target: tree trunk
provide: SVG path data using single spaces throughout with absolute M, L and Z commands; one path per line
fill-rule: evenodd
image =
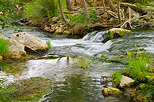
M 66 25 L 71 26 L 65 17 L 64 13 L 63 12 L 62 5 L 60 0 L 58 0 L 58 2 L 60 10 L 60 15 L 61 13 L 62 18 L 66 24 Z
M 112 1 L 113 0 L 107 0 L 110 7 L 112 11 L 116 12 L 117 10 Z
M 117 0 L 117 4 L 118 4 L 117 8 L 118 12 L 118 18 L 120 24 L 122 22 L 120 9 L 120 0 Z
M 69 11 L 73 11 L 72 7 L 71 2 L 70 0 L 66 0 L 67 10 Z
M 102 0 L 104 9 L 104 12 L 106 12 L 106 7 L 105 2 L 106 1 Z
M 89 13 L 86 1 L 87 0 L 83 0 L 84 8 L 87 21 L 88 24 L 89 22 L 90 17 Z

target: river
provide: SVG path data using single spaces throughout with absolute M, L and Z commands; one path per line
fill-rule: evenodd
M 30 78 L 31 77 L 43 77 L 48 78 L 54 80 L 53 92 L 48 94 L 43 97 L 40 101 L 45 102 L 132 102 L 123 96 L 109 97 L 104 97 L 101 92 L 102 87 L 112 86 L 112 82 L 107 82 L 101 79 L 101 76 L 110 76 L 113 72 L 124 69 L 125 64 L 124 60 L 126 56 L 126 51 L 133 51 L 140 50 L 145 51 L 148 53 L 154 54 L 154 30 L 139 30 L 133 31 L 134 33 L 130 35 L 124 37 L 111 40 L 107 41 L 106 43 L 102 43 L 101 40 L 103 36 L 101 36 L 107 32 L 105 31 L 95 31 L 86 35 L 85 37 L 81 38 L 72 36 L 60 35 L 56 35 L 41 31 L 39 28 L 35 27 L 19 26 L 18 30 L 32 34 L 40 39 L 44 42 L 49 41 L 51 42 L 52 48 L 48 51 L 34 55 L 40 58 L 35 58 L 24 62 L 20 62 L 13 64 L 11 62 L 3 63 L 1 61 L 1 69 L 3 69 L 0 74 L 0 78 L 6 78 L 8 82 L 13 82 L 14 80 Z M 89 68 L 81 68 L 73 65 L 75 57 L 80 57 L 98 59 L 104 57 L 103 61 L 93 60 Z M 1 32 L 1 34 L 10 37 L 14 33 L 15 29 L 11 29 L 6 31 Z

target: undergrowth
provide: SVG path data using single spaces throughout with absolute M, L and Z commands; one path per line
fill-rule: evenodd
M 121 75 L 125 75 L 130 77 L 135 80 L 136 83 L 151 83 L 152 80 L 147 79 L 147 76 L 150 76 L 152 72 L 149 71 L 149 69 L 153 69 L 152 62 L 150 58 L 147 54 L 142 53 L 138 51 L 139 52 L 134 53 L 130 52 L 127 52 L 128 58 L 129 58 L 128 62 L 128 66 L 126 66 L 126 68 L 122 71 L 116 72 L 112 74 L 115 83 L 119 83 L 120 81 Z
M 3 56 L 9 56 L 9 49 L 8 45 L 9 41 L 5 40 L 0 40 L 0 55 Z
M 84 11 L 82 11 L 79 13 L 71 15 L 73 14 L 66 14 L 66 15 L 70 21 L 70 22 L 72 25 L 73 26 L 77 25 L 86 24 L 87 22 L 91 22 L 90 23 L 98 21 L 99 19 L 97 16 L 95 11 L 91 9 L 89 11 L 90 18 L 89 21 L 87 21 L 86 16 Z
M 34 19 L 45 18 L 43 17 L 47 18 L 51 18 L 55 16 L 56 16 L 60 15 L 58 13 L 59 8 L 57 0 L 32 0 L 32 2 L 30 2 L 25 5 L 25 8 L 24 13 L 25 17 L 36 18 Z M 64 10 L 66 7 L 66 2 L 65 0 L 61 0 L 63 7 Z

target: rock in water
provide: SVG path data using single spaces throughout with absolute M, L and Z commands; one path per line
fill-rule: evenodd
M 26 55 L 25 46 L 24 45 L 19 43 L 19 42 L 14 39 L 10 38 L 9 41 L 10 42 L 9 45 L 9 53 L 11 58 L 19 59 L 23 56 L 21 55 Z
M 102 92 L 104 96 L 113 95 L 117 95 L 121 93 L 121 91 L 119 89 L 111 87 L 107 87 L 109 88 L 102 88 Z
M 126 76 L 122 76 L 120 80 L 120 86 L 121 88 L 125 87 L 130 86 L 134 83 L 134 80 Z
M 130 30 L 119 28 L 113 28 L 109 30 L 108 33 L 105 38 L 103 42 L 105 42 L 109 40 L 117 38 L 122 37 L 126 35 L 131 32 Z
M 12 36 L 12 40 L 13 39 L 17 41 L 24 46 L 29 49 L 33 51 L 43 50 L 48 49 L 48 46 L 40 40 L 34 36 L 30 34 L 21 32 L 20 33 L 16 33 Z

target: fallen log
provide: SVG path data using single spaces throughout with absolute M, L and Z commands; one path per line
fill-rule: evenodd
M 126 8 L 130 7 L 130 8 L 135 10 L 136 11 L 141 13 L 142 14 L 146 13 L 148 11 L 143 10 L 145 9 L 140 8 L 139 9 L 136 5 L 128 3 L 121 3 L 120 6 L 123 7 L 128 7 Z

